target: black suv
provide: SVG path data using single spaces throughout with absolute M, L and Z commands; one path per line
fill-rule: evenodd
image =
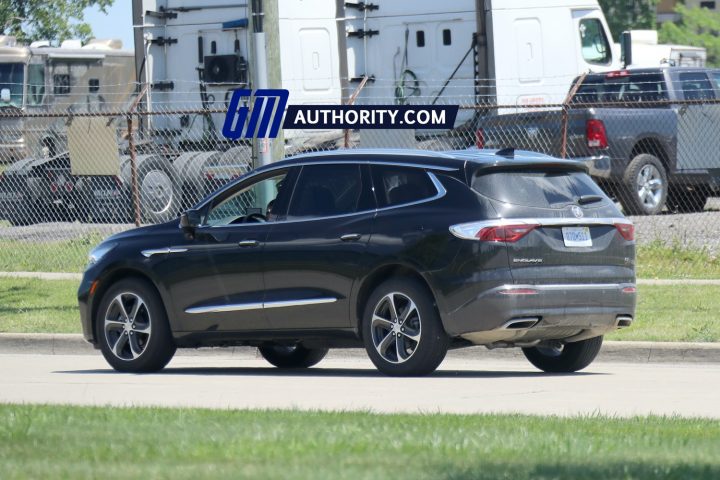
M 510 149 L 498 151 L 431 152 L 404 150 L 355 150 L 302 155 L 257 169 L 216 192 L 175 221 L 128 231 L 110 237 L 93 250 L 78 294 L 85 338 L 101 349 L 107 361 L 118 371 L 146 372 L 161 369 L 170 361 L 177 347 L 255 345 L 269 362 L 281 368 L 306 368 L 318 363 L 332 347 L 364 347 L 378 370 L 390 375 L 421 375 L 435 371 L 449 348 L 473 345 L 522 348 L 529 361 L 544 371 L 569 372 L 587 367 L 597 355 L 605 333 L 632 323 L 635 307 L 634 228 L 588 176 L 584 164 Z

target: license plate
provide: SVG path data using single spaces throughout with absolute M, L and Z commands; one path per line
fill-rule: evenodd
M 589 227 L 563 227 L 562 231 L 564 243 L 566 247 L 588 247 L 592 246 L 592 240 Z

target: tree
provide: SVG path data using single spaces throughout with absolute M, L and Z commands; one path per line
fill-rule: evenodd
M 659 39 L 661 43 L 679 44 L 707 48 L 707 66 L 720 66 L 720 13 L 704 8 L 691 8 L 678 4 L 674 11 L 679 14 L 680 18 L 676 23 L 669 22 L 663 23 L 659 31 Z
M 102 12 L 107 13 L 107 8 L 112 5 L 114 0 L 0 0 L 0 24 L 3 34 L 16 36 L 19 40 L 28 42 L 43 39 L 59 42 L 69 38 L 78 38 L 82 40 L 86 40 L 92 37 L 92 29 L 90 25 L 83 22 L 84 17 L 83 12 L 86 7 L 98 6 Z
M 659 0 L 599 0 L 614 40 L 619 41 L 620 36 L 623 31 L 635 29 L 656 29 L 656 7 Z

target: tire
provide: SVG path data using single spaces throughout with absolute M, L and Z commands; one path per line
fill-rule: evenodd
M 138 163 L 138 187 L 140 198 L 142 218 L 149 223 L 162 223 L 172 220 L 178 216 L 182 207 L 182 188 L 178 180 L 176 171 L 170 162 L 155 156 L 148 156 Z
M 674 187 L 669 190 L 668 197 L 666 202 L 669 209 L 675 212 L 682 213 L 691 213 L 702 212 L 710 195 L 706 188 L 700 187 L 694 187 L 691 191 L 683 187 Z
M 644 153 L 638 155 L 630 162 L 625 171 L 618 198 L 626 214 L 631 215 L 653 215 L 661 212 L 666 202 L 668 187 L 667 172 L 658 158 L 652 155 Z
M 104 295 L 97 311 L 97 316 L 94 320 L 97 341 L 106 360 L 115 370 L 123 372 L 145 373 L 158 371 L 165 367 L 172 358 L 176 350 L 163 303 L 153 286 L 144 280 L 136 278 L 128 278 L 115 283 Z M 138 298 L 145 304 L 137 309 L 135 319 L 132 323 L 122 321 L 123 318 L 130 318 Z M 127 316 L 123 314 L 118 299 L 121 299 Z
M 362 336 L 368 356 L 379 371 L 388 376 L 421 376 L 433 372 L 443 360 L 450 344 L 450 340 L 443 327 L 431 293 L 425 286 L 416 280 L 408 278 L 396 278 L 389 280 L 378 286 L 370 296 L 365 307 L 362 325 Z M 391 302 L 397 314 L 393 315 L 391 308 Z
M 260 354 L 270 363 L 276 367 L 284 369 L 299 369 L 312 367 L 321 361 L 328 354 L 328 349 L 313 349 L 307 348 L 301 345 L 289 346 L 273 345 L 266 345 L 259 347 Z
M 523 352 L 527 359 L 536 367 L 544 372 L 555 373 L 569 373 L 581 370 L 591 364 L 598 354 L 602 345 L 603 337 L 600 336 L 582 341 L 564 344 L 562 348 L 542 347 L 538 347 L 522 348 Z

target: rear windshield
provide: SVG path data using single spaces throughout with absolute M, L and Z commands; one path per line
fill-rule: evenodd
M 590 195 L 602 195 L 603 201 L 591 204 L 592 206 L 604 204 L 606 198 L 603 192 L 588 175 L 582 172 L 515 171 L 510 172 L 495 172 L 484 174 L 480 173 L 475 176 L 472 182 L 472 188 L 477 192 L 489 198 L 506 203 L 518 205 L 546 208 L 559 208 L 576 203 L 581 196 Z
M 637 73 L 621 76 L 591 75 L 587 77 L 577 91 L 571 102 L 576 103 L 587 103 L 622 102 L 635 103 L 667 100 L 668 96 L 664 79 L 661 73 Z

